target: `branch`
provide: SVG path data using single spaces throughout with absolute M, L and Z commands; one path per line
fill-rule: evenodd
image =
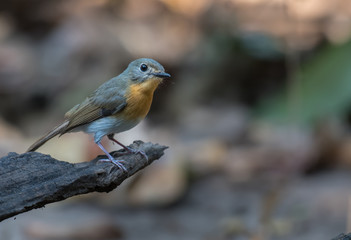
M 135 141 L 130 147 L 144 151 L 148 157 L 148 162 L 141 154 L 128 154 L 118 157 L 118 153 L 125 151 L 122 150 L 110 154 L 117 159 L 122 159 L 126 161 L 124 164 L 128 172 L 124 172 L 109 162 L 98 162 L 99 159 L 106 158 L 106 156 L 99 156 L 92 161 L 73 164 L 55 159 L 50 156 L 35 152 L 21 154 L 11 153 L 0 159 L 0 221 L 11 217 L 23 212 L 42 207 L 49 203 L 60 201 L 75 195 L 83 194 L 91 192 L 108 192 L 114 189 L 126 179 L 161 157 L 167 147 L 156 144 L 148 143 L 144 143 L 141 141 Z

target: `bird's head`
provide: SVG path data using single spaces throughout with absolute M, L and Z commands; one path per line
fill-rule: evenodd
M 146 58 L 141 58 L 131 62 L 123 74 L 127 75 L 131 85 L 139 85 L 140 88 L 147 90 L 152 89 L 154 90 L 163 79 L 170 77 L 170 74 L 166 73 L 164 68 L 161 64 L 156 61 L 152 59 Z

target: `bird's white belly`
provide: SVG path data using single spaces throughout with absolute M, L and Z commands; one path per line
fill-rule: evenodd
M 109 134 L 115 133 L 119 133 L 130 129 L 137 125 L 140 121 L 141 119 L 134 121 L 127 121 L 123 119 L 114 117 L 115 116 L 111 116 L 109 117 L 105 117 L 94 121 L 88 124 L 82 126 L 77 129 L 83 131 L 87 133 L 94 134 L 94 138 L 95 142 L 99 142 L 102 137 Z

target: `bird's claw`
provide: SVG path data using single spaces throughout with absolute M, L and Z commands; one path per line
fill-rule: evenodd
M 128 147 L 127 148 L 130 153 L 136 154 L 140 154 L 141 155 L 148 161 L 148 157 L 145 152 L 141 150 L 138 150 Z
M 101 159 L 98 161 L 103 162 L 110 162 L 112 163 L 122 170 L 126 172 L 127 172 L 127 171 L 126 167 L 121 163 L 126 163 L 124 162 L 126 161 L 122 160 L 108 159 L 110 158 L 106 159 Z

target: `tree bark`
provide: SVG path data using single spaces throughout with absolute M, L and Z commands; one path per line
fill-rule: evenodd
M 11 153 L 4 157 L 0 158 L 0 221 L 11 217 L 23 212 L 42 207 L 49 203 L 60 201 L 75 195 L 83 194 L 91 192 L 108 192 L 114 189 L 126 179 L 161 157 L 167 147 L 156 144 L 148 143 L 144 143 L 141 141 L 135 141 L 130 147 L 135 149 L 144 151 L 148 157 L 148 161 L 140 154 L 120 154 L 126 150 L 110 153 L 117 159 L 121 159 L 125 160 L 124 166 L 127 168 L 127 172 L 123 171 L 110 162 L 102 162 L 97 160 L 102 159 L 106 159 L 106 156 L 99 156 L 91 161 L 74 164 L 57 160 L 48 155 L 35 152 L 21 154 Z

